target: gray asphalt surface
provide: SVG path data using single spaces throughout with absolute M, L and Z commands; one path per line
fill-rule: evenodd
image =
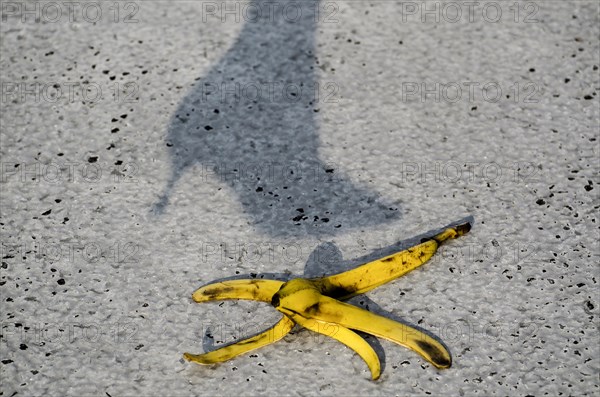
M 163 1 L 83 2 L 70 6 L 57 2 L 2 2 L 0 77 L 2 82 L 0 231 L 2 241 L 0 371 L 2 396 L 25 395 L 496 395 L 599 395 L 599 291 L 599 9 L 596 1 L 450 2 L 338 1 L 298 4 L 281 0 L 277 3 Z M 381 253 L 409 246 L 420 238 L 465 218 L 473 221 L 471 233 L 446 245 L 426 266 L 350 302 L 427 330 L 445 343 L 454 357 L 451 369 L 438 371 L 409 349 L 369 336 L 384 364 L 382 378 L 374 383 L 361 357 L 337 341 L 299 329 L 277 343 L 214 367 L 184 362 L 182 353 L 210 350 L 265 329 L 279 319 L 276 311 L 267 305 L 239 300 L 198 305 L 191 300 L 193 290 L 215 279 L 245 274 L 318 275 L 350 268 Z

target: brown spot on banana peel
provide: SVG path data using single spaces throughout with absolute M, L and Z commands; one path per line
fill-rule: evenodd
M 449 368 L 452 362 L 450 356 L 446 357 L 443 353 L 439 348 L 431 344 L 426 341 L 419 341 L 421 340 L 415 342 L 423 351 L 430 359 L 433 364 L 438 368 Z
M 335 299 L 345 299 L 351 297 L 355 293 L 357 289 L 355 285 L 345 286 L 341 286 L 333 285 L 329 283 L 320 282 L 320 280 L 315 280 L 317 286 L 320 292 L 324 295 L 331 297 Z
M 233 288 L 228 286 L 222 287 L 216 287 L 216 286 L 201 292 L 198 296 L 196 292 L 192 295 L 195 300 L 199 302 L 206 300 L 212 300 L 221 299 L 219 295 L 233 291 Z
M 319 310 L 320 303 L 318 302 L 316 302 L 316 303 L 306 308 L 306 314 L 310 315 L 314 315 L 318 313 L 319 313 L 320 308 Z
M 270 286 L 264 282 L 270 280 L 254 280 L 240 279 L 215 283 L 204 286 L 193 293 L 192 297 L 197 303 L 215 300 L 246 299 L 264 301 L 265 293 Z M 240 281 L 244 284 L 237 284 L 236 281 Z

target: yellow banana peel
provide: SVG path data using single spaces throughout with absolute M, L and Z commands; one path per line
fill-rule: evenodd
M 254 279 L 241 279 L 218 282 L 206 285 L 194 292 L 193 299 L 198 302 L 233 299 L 241 299 L 267 302 L 284 315 L 274 326 L 259 334 L 238 342 L 207 353 L 195 355 L 185 352 L 184 359 L 201 364 L 215 364 L 278 341 L 290 332 L 295 324 L 338 340 L 356 352 L 367 363 L 374 381 L 379 378 L 381 370 L 379 358 L 371 346 L 353 330 L 359 331 L 389 340 L 412 350 L 439 369 L 448 368 L 452 365 L 451 355 L 443 344 L 434 338 L 414 328 L 341 301 L 366 292 L 402 276 L 427 262 L 432 257 L 443 242 L 466 234 L 472 228 L 469 222 L 447 229 L 415 246 L 394 254 L 365 264 L 345 272 L 319 278 L 295 278 L 285 282 L 276 280 Z

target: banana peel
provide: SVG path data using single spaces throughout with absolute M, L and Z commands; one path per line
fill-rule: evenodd
M 284 316 L 274 326 L 259 334 L 238 342 L 204 354 L 183 353 L 186 360 L 206 365 L 222 362 L 258 348 L 274 343 L 288 334 L 296 324 L 339 341 L 355 351 L 366 362 L 374 381 L 380 377 L 381 369 L 380 360 L 373 349 L 355 330 L 386 339 L 410 349 L 439 369 L 449 368 L 452 363 L 451 355 L 443 344 L 434 338 L 412 327 L 370 312 L 342 301 L 371 290 L 395 279 L 423 265 L 434 255 L 441 243 L 468 233 L 471 227 L 469 222 L 447 229 L 431 238 L 423 239 L 421 243 L 405 250 L 365 264 L 345 272 L 318 278 L 295 278 L 286 282 L 275 280 L 239 279 L 213 283 L 202 287 L 193 293 L 193 300 L 197 302 L 234 299 L 252 300 L 269 303 Z

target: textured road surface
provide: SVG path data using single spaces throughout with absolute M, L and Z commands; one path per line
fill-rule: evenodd
M 281 0 L 277 3 L 159 1 L 106 3 L 2 2 L 1 48 L 1 281 L 0 396 L 25 395 L 475 395 L 600 395 L 599 297 L 599 8 L 595 1 L 459 2 L 334 1 L 299 5 Z M 383 251 L 401 248 L 464 217 L 474 220 L 471 233 L 446 245 L 428 265 L 351 302 L 429 331 L 448 346 L 454 361 L 451 369 L 438 371 L 408 349 L 368 337 L 385 363 L 381 380 L 372 382 L 363 360 L 339 342 L 299 329 L 282 341 L 217 366 L 203 367 L 183 361 L 182 352 L 200 353 L 263 330 L 279 318 L 273 307 L 250 302 L 193 303 L 190 293 L 210 280 L 243 274 L 318 275 L 348 268 Z

